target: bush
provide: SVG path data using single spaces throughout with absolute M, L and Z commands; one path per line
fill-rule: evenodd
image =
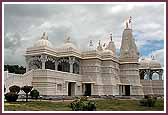
M 77 99 L 71 103 L 71 107 L 73 111 L 95 111 L 96 109 L 96 105 L 94 101 L 86 99 L 88 98 L 86 97 L 82 97 L 78 99 Z
M 157 99 L 155 96 L 151 95 L 146 95 L 145 94 L 144 99 L 140 100 L 140 104 L 143 106 L 146 106 L 151 107 L 155 106 L 155 103 Z
M 31 98 L 33 98 L 38 99 L 39 95 L 39 92 L 35 89 L 31 91 L 30 94 Z
M 5 99 L 9 102 L 16 102 L 16 101 L 18 98 L 18 94 L 17 94 L 13 92 L 9 92 L 5 94 Z
M 10 92 L 12 92 L 18 94 L 20 91 L 20 87 L 15 85 L 14 85 L 10 87 L 9 88 Z

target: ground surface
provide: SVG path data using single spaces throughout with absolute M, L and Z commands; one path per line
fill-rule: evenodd
M 105 100 L 96 100 L 96 105 L 97 111 L 163 111 L 164 107 L 164 103 L 163 100 L 157 100 L 155 107 L 148 107 L 140 106 L 139 101 L 137 100 L 117 100 L 107 99 Z M 5 111 L 71 111 L 71 110 L 70 106 L 69 106 L 72 101 L 64 101 L 64 103 L 61 99 L 61 101 L 40 101 L 22 102 L 6 102 L 4 103 L 5 107 Z

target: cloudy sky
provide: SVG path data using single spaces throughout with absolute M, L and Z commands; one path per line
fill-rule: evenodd
M 96 47 L 99 40 L 103 43 L 107 43 L 109 40 L 109 34 L 112 33 L 113 35 L 113 40 L 115 43 L 118 52 L 121 44 L 122 33 L 124 28 L 124 21 L 130 16 L 132 16 L 133 32 L 135 40 L 141 56 L 145 57 L 149 57 L 153 54 L 157 60 L 161 62 L 162 66 L 164 66 L 163 58 L 164 58 L 164 8 L 164 4 L 133 4 L 129 3 L 130 4 L 67 4 L 5 4 L 4 7 L 4 64 L 14 64 L 25 65 L 24 56 L 23 56 L 27 47 L 31 47 L 41 37 L 43 32 L 47 32 L 49 39 L 52 43 L 54 47 L 59 47 L 63 44 L 66 35 L 70 36 L 72 40 L 77 47 L 82 50 L 86 50 L 88 46 L 89 40 L 93 40 L 94 46 Z

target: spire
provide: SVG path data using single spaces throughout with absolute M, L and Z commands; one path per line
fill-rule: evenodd
M 68 36 L 65 41 L 65 43 L 70 43 L 70 36 Z
M 132 29 L 127 28 L 129 29 L 124 29 L 122 36 L 122 41 L 120 51 L 120 60 L 123 61 L 134 61 L 134 62 L 138 61 L 139 56 L 137 48 L 135 42 L 134 37 L 133 39 Z

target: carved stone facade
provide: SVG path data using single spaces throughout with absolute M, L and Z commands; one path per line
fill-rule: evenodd
M 14 76 L 10 77 L 6 74 L 5 84 L 7 88 L 12 85 L 16 84 L 17 85 L 20 78 L 20 85 L 32 85 L 35 89 L 39 90 L 41 95 L 54 96 L 63 95 L 67 96 L 84 95 L 94 95 L 98 96 L 102 95 L 123 96 L 142 96 L 148 94 L 158 94 L 163 95 L 163 81 L 161 78 L 163 71 L 161 67 L 158 62 L 154 61 L 149 63 L 139 62 L 139 54 L 133 37 L 131 28 L 127 27 L 123 32 L 122 38 L 122 42 L 120 51 L 120 55 L 121 56 L 117 57 L 116 52 L 115 45 L 112 39 L 112 34 L 110 37 L 110 41 L 106 48 L 102 48 L 100 41 L 99 42 L 97 49 L 89 48 L 89 50 L 82 52 L 71 42 L 69 36 L 61 48 L 54 48 L 48 39 L 48 36 L 43 35 L 40 40 L 37 41 L 33 47 L 27 48 L 25 56 L 26 62 L 26 70 L 27 72 L 19 77 L 15 77 L 19 80 L 14 81 L 10 83 Z M 153 81 L 152 78 L 153 73 L 158 73 L 160 77 L 158 80 Z M 143 79 L 147 73 L 148 79 Z M 26 80 L 28 81 L 23 84 L 21 83 Z M 158 68 L 152 68 L 156 66 Z

